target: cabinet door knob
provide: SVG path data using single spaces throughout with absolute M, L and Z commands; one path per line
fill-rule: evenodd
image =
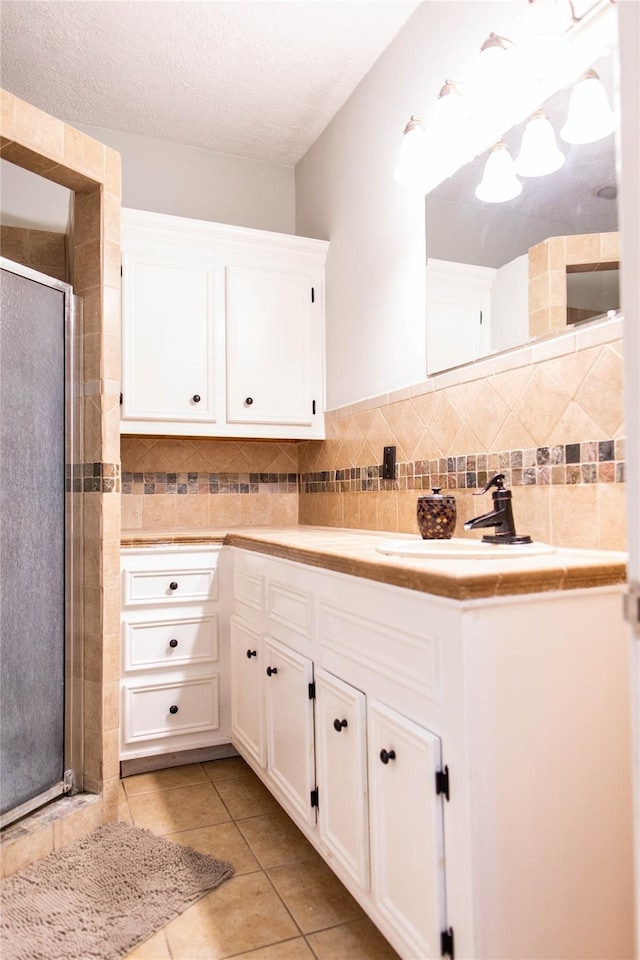
M 257 656 L 257 651 L 255 650 L 248 649 L 246 652 L 246 656 L 250 659 Z
M 380 752 L 380 759 L 383 764 L 388 764 L 389 760 L 396 760 L 396 755 L 395 750 L 388 751 L 383 748 Z
M 345 719 L 340 720 L 336 718 L 333 722 L 333 727 L 339 734 L 342 730 L 342 728 L 347 728 L 348 724 L 347 720 Z
M 176 581 L 172 581 L 169 585 L 170 590 L 174 591 L 178 589 L 178 584 Z
M 172 638 L 169 642 L 169 646 L 172 648 L 176 648 L 178 645 L 178 640 L 174 638 Z
M 169 713 L 173 715 L 177 714 L 179 709 L 177 705 L 171 705 L 169 709 Z
M 266 670 L 266 672 L 269 677 L 273 675 L 273 674 L 277 674 L 278 672 L 277 668 L 275 667 L 268 666 Z
M 253 404 L 253 398 L 249 396 L 250 397 L 246 397 L 245 402 L 246 405 L 249 406 Z
M 201 399 L 201 396 L 197 394 L 194 394 L 192 398 L 193 402 L 195 403 L 199 403 Z

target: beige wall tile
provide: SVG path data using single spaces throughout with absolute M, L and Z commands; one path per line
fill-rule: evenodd
M 144 529 L 154 530 L 173 529 L 177 524 L 177 496 L 173 495 L 142 496 L 142 525 Z
M 14 104 L 14 139 L 34 151 L 49 159 L 59 162 L 63 161 L 65 126 L 62 122 L 24 101 L 16 98 Z
M 209 524 L 215 527 L 223 527 L 241 524 L 241 501 L 245 495 L 235 494 L 229 495 L 209 495 L 208 500 L 209 510 L 208 508 Z
M 142 511 L 144 495 L 132 495 L 123 495 L 121 499 L 122 507 L 122 530 L 142 529 Z
M 12 93 L 0 88 L 0 134 L 4 140 L 12 140 L 15 134 L 14 127 L 14 112 L 16 99 Z
M 74 203 L 74 225 L 73 236 L 76 245 L 82 245 L 91 241 L 99 240 L 101 232 L 101 190 L 97 186 L 94 190 L 83 193 L 76 193 Z
M 4 878 L 12 875 L 22 870 L 30 864 L 52 852 L 54 848 L 54 840 L 53 823 L 42 824 L 38 829 L 30 831 L 10 842 L 3 842 L 0 851 L 1 876 Z
M 575 484 L 577 485 L 550 486 L 550 498 L 551 542 L 567 547 L 597 549 L 599 545 L 599 536 L 597 515 L 598 484 Z
M 529 281 L 545 273 L 550 269 L 549 258 L 549 241 L 546 240 L 531 247 L 528 252 L 528 271 Z
M 176 507 L 176 522 L 178 527 L 195 528 L 207 526 L 209 518 L 208 501 L 208 495 L 175 495 Z
M 103 184 L 105 176 L 105 148 L 103 144 L 84 133 L 70 126 L 64 126 L 64 151 L 63 160 L 66 166 L 82 173 L 98 184 Z
M 75 811 L 66 817 L 55 822 L 53 827 L 54 837 L 54 849 L 59 850 L 71 842 L 89 833 L 102 824 L 102 803 L 100 799 L 96 799 L 95 801 Z
M 102 275 L 101 245 L 98 239 L 74 245 L 74 278 L 73 283 L 75 291 L 79 295 L 92 288 L 100 287 Z
M 600 234 L 588 234 L 586 235 L 577 235 L 565 237 L 566 264 L 570 265 L 575 265 L 589 263 L 598 263 L 600 260 Z
M 627 492 L 625 484 L 617 483 L 597 484 L 598 547 L 602 549 L 628 550 L 627 532 L 627 509 L 626 500 Z

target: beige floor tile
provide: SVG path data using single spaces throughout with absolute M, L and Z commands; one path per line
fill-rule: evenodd
M 202 828 L 167 834 L 167 840 L 191 847 L 196 850 L 209 856 L 229 861 L 233 864 L 236 876 L 255 871 L 260 869 L 260 865 L 238 828 L 232 821 Z
M 172 960 L 163 930 L 161 930 L 145 941 L 130 953 L 126 955 L 127 960 Z
M 165 932 L 173 960 L 216 960 L 296 937 L 300 933 L 263 872 L 258 872 L 238 877 L 234 877 L 187 909 L 184 913 L 165 927 Z
M 132 818 L 128 803 L 126 799 L 122 800 L 118 803 L 118 820 L 121 822 L 133 823 Z
M 370 920 L 365 918 L 354 922 L 343 924 L 308 935 L 308 941 L 319 960 L 379 960 L 399 960 L 399 956 Z
M 302 937 L 298 938 L 266 947 L 240 954 L 235 956 L 232 960 L 315 960 L 314 954 Z M 345 956 L 340 960 L 346 960 Z
M 350 921 L 363 919 L 365 915 L 359 906 L 321 858 L 317 854 L 314 858 L 283 865 L 269 869 L 267 873 L 303 933 L 307 933 Z
M 284 811 L 279 810 L 266 814 L 242 820 L 237 824 L 263 868 L 273 867 L 282 864 L 309 858 L 315 856 L 315 850 L 302 833 Z
M 202 765 L 199 763 L 173 767 L 148 773 L 134 775 L 126 778 L 121 782 L 128 797 L 136 795 L 208 781 Z
M 134 825 L 148 829 L 160 835 L 207 826 L 230 820 L 229 815 L 212 784 L 208 782 L 161 791 L 156 793 L 136 795 L 129 798 L 129 805 Z
M 251 769 L 241 756 L 203 762 L 202 766 L 210 780 L 213 782 L 220 780 L 246 776 L 252 773 Z
M 216 781 L 216 787 L 233 819 L 239 819 L 256 816 L 280 809 L 279 805 L 272 795 L 252 772 L 250 775 L 226 780 Z

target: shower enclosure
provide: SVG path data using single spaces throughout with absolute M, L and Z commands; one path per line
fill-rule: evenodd
M 74 300 L 70 286 L 0 257 L 0 820 L 3 827 L 58 796 L 81 788 L 82 759 L 77 719 L 82 714 L 77 696 L 81 673 L 78 613 L 79 609 L 82 480 L 75 480 L 81 418 L 74 409 L 80 400 L 79 351 L 74 349 Z

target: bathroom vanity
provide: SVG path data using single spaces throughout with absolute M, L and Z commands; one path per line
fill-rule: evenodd
M 628 672 L 622 606 L 625 573 L 623 555 L 566 550 L 534 557 L 478 560 L 416 559 L 379 554 L 380 534 L 302 527 L 217 532 L 197 543 L 179 536 L 159 548 L 140 535 L 123 539 L 123 581 L 154 583 L 159 564 L 170 578 L 133 610 L 126 590 L 122 629 L 126 642 L 133 614 L 154 625 L 168 610 L 218 616 L 218 661 L 208 648 L 198 664 L 183 663 L 186 685 L 217 674 L 219 690 L 229 689 L 230 704 L 220 695 L 217 727 L 199 731 L 211 744 L 228 738 L 400 954 L 406 958 L 576 958 L 626 957 L 632 945 L 632 901 Z M 153 626 L 145 636 L 156 638 L 148 682 L 166 688 L 169 698 L 156 722 L 156 748 L 182 699 L 163 679 L 163 670 L 179 671 L 168 635 L 158 641 Z M 202 593 L 185 605 L 170 584 L 180 581 L 167 567 L 173 550 L 177 566 L 188 556 Z M 135 676 L 123 670 L 123 731 L 132 731 L 127 716 L 131 685 L 142 684 L 143 666 Z M 164 743 L 173 751 L 194 743 L 193 732 L 173 730 Z M 213 597 L 204 571 L 214 558 L 220 591 Z

